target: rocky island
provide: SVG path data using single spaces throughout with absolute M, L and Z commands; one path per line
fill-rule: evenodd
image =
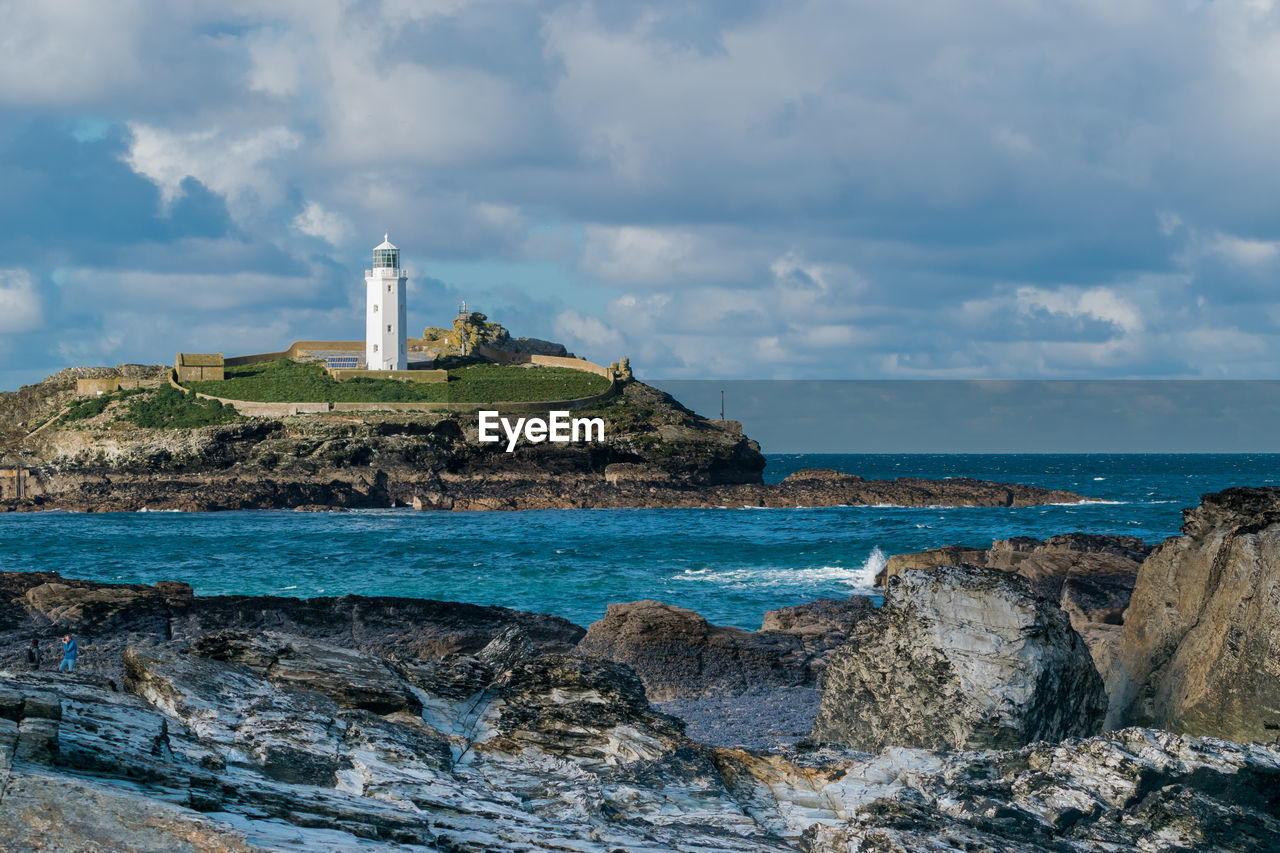
M 1004 506 L 1081 502 L 1087 499 L 1071 492 L 961 478 L 872 480 L 828 470 L 802 470 L 773 485 L 763 482 L 764 455 L 737 422 L 704 419 L 661 391 L 621 372 L 609 397 L 573 410 L 576 417 L 599 417 L 604 423 L 604 441 L 578 444 L 522 444 L 508 454 L 500 444 L 480 443 L 476 411 L 381 411 L 377 407 L 247 417 L 216 401 L 186 396 L 169 384 L 173 371 L 161 366 L 122 365 L 116 368 L 71 368 L 16 392 L 0 392 L 0 510 L 62 509 L 88 512 L 178 509 L 196 511 L 256 508 L 337 509 L 357 507 L 413 506 L 425 510 L 509 510 L 538 508 L 893 505 Z M 77 393 L 88 380 L 135 386 L 89 397 Z
M 620 604 L 587 630 L 558 618 L 491 607 L 397 598 L 201 597 L 185 584 L 110 585 L 33 572 L 0 574 L 0 653 L 8 663 L 0 689 L 0 848 L 25 850 L 212 851 L 317 850 L 586 851 L 1099 851 L 1268 850 L 1280 848 L 1279 635 L 1280 489 L 1230 489 L 1187 511 L 1182 533 L 1151 550 L 1124 537 L 1067 536 L 906 556 L 886 569 L 883 607 L 857 596 L 769 612 L 756 632 L 713 626 L 692 611 L 656 602 Z M 25 671 L 20 654 L 27 643 L 68 632 L 81 637 L 81 667 L 74 675 Z M 1076 628 L 1096 623 L 1117 629 L 1115 637 L 1087 643 Z M 1117 604 L 1132 577 L 1127 604 L 1093 607 L 1099 587 Z

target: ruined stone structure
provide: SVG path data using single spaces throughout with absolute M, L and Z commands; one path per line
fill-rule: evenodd
M 220 380 L 225 379 L 225 361 L 222 353 L 180 353 L 176 355 L 175 366 L 175 373 L 179 382 L 187 381 Z

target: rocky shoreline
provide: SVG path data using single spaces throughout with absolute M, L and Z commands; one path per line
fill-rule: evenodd
M 576 414 L 605 420 L 605 442 L 573 445 L 519 445 L 512 454 L 479 440 L 475 413 L 337 413 L 249 419 L 238 423 L 183 429 L 142 429 L 128 421 L 129 399 L 109 400 L 100 413 L 74 420 L 52 420 L 75 402 L 75 379 L 83 371 L 75 368 L 17 392 L 0 392 L 0 469 L 24 470 L 21 494 L 0 479 L 0 511 L 64 510 L 86 512 L 157 510 L 208 511 L 244 509 L 336 510 L 365 507 L 411 506 L 424 510 L 508 510 L 566 508 L 771 507 L 861 505 L 1005 507 L 1089 501 L 1072 492 L 962 478 L 871 480 L 830 470 L 802 470 L 773 485 L 762 481 L 766 462 L 757 443 L 742 433 L 741 424 L 703 419 L 665 393 L 634 380 L 623 383 L 616 398 Z
M 530 472 L 524 479 L 487 477 L 483 474 L 448 475 L 403 471 L 393 480 L 387 470 L 360 471 L 346 468 L 320 471 L 301 479 L 246 480 L 244 470 L 173 477 L 161 473 L 103 472 L 50 472 L 35 468 L 35 480 L 42 488 L 40 495 L 20 500 L 0 501 L 0 512 L 57 510 L 81 512 L 185 511 L 200 512 L 246 509 L 294 509 L 306 511 L 338 511 L 356 508 L 408 507 L 420 510 L 455 511 L 639 508 L 781 508 L 851 506 L 952 507 L 1000 507 L 1084 503 L 1090 500 L 1074 493 L 1023 485 L 959 478 L 944 481 L 910 478 L 877 481 L 820 469 L 799 471 L 777 484 L 754 483 L 695 486 L 612 484 L 593 474 Z
M 888 565 L 882 608 L 864 598 L 830 599 L 767 613 L 758 632 L 714 626 L 692 611 L 655 601 L 618 604 L 588 630 L 559 618 L 492 607 L 399 598 L 201 597 L 184 584 L 109 585 L 35 572 L 0 575 L 0 849 L 256 851 L 268 850 L 637 851 L 976 851 L 1255 850 L 1280 848 L 1280 675 L 1273 666 L 1280 657 L 1280 489 L 1230 489 L 1186 511 L 1183 532 L 1153 549 L 1125 537 L 1066 536 L 904 555 Z M 48 640 L 69 630 L 82 642 L 81 669 L 73 675 L 23 671 L 21 651 L 33 636 Z M 1090 644 L 1077 626 L 1116 629 Z

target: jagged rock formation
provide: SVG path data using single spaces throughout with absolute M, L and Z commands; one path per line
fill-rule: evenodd
M 299 665 L 316 677 L 282 682 L 264 673 L 250 650 L 244 664 L 221 659 L 222 639 L 203 647 L 130 650 L 128 693 L 79 675 L 12 674 L 0 689 L 0 848 L 57 850 L 300 851 L 445 850 L 524 851 L 736 851 L 957 850 L 973 851 L 1256 850 L 1280 843 L 1280 751 L 1137 729 L 1005 752 L 944 754 L 897 748 L 869 757 L 822 748 L 771 754 L 708 748 L 682 735 L 679 722 L 649 709 L 639 682 L 624 666 L 557 654 L 510 658 L 510 635 L 474 655 L 449 656 L 433 667 L 389 668 L 402 694 L 420 697 L 423 710 L 380 713 L 356 695 L 333 689 L 345 679 L 326 667 L 342 650 L 309 640 L 296 646 Z
M 1099 729 L 1106 706 L 1102 683 L 1082 640 L 1058 606 L 1038 595 L 1027 578 L 996 570 L 965 566 L 905 572 L 889 580 L 883 608 L 854 627 L 848 643 L 834 654 L 825 674 L 820 709 L 811 738 L 874 751 L 888 745 L 944 749 L 1013 748 L 1037 741 L 1093 734 Z
M 1208 739 L 1197 740 L 1146 729 L 1127 729 L 1099 737 L 1033 746 L 1004 753 L 967 753 L 936 758 L 932 768 L 923 760 L 895 782 L 892 792 L 857 808 L 847 823 L 816 822 L 803 837 L 805 853 L 961 851 L 968 853 L 1045 853 L 1061 851 L 1254 851 L 1276 849 L 1280 814 L 1275 793 L 1280 780 L 1277 751 Z M 845 790 L 868 784 L 861 779 L 845 780 Z
M 967 564 L 1014 572 L 1030 579 L 1039 593 L 1056 601 L 1069 616 L 1073 627 L 1087 642 L 1099 672 L 1106 673 L 1119 646 L 1122 625 L 1139 567 L 1153 548 L 1137 537 L 1068 533 L 1042 541 L 1027 536 L 994 541 L 989 549 L 950 545 L 917 553 L 892 556 L 876 579 L 876 585 L 884 586 L 887 579 L 908 569 L 933 569 L 940 566 Z
M 62 508 L 81 511 L 204 510 L 260 508 L 335 508 L 400 505 L 435 510 L 501 510 L 591 507 L 825 506 L 847 504 L 1015 506 L 1085 500 L 1074 493 L 964 479 L 871 481 L 832 471 L 800 471 L 778 484 L 762 483 L 765 461 L 757 444 L 731 425 L 698 416 L 661 391 L 636 381 L 623 382 L 616 397 L 574 414 L 605 420 L 605 442 L 519 445 L 509 454 L 502 443 L 479 443 L 476 414 L 370 412 L 314 414 L 186 429 L 140 429 L 122 418 L 127 401 L 112 401 L 103 412 L 70 422 L 57 421 L 34 435 L 27 434 L 72 401 L 76 371 L 64 371 L 39 385 L 0 395 L 0 448 L 30 470 L 25 499 L 0 499 L 0 511 Z
M 1108 683 L 1113 698 L 1109 722 L 1140 721 L 1178 732 L 1211 735 L 1238 741 L 1273 740 L 1280 736 L 1280 488 L 1235 488 L 1204 496 L 1199 506 L 1185 511 L 1181 536 L 1168 539 L 1141 566 L 1125 623 L 1122 644 Z
M 680 720 L 650 707 L 641 679 L 626 665 L 569 651 L 562 621 L 513 611 L 428 602 L 416 610 L 402 599 L 331 599 L 283 605 L 278 599 L 202 599 L 183 584 L 115 587 L 41 575 L 28 582 L 0 573 L 0 631 L 11 654 L 15 635 L 94 629 L 76 675 L 9 670 L 0 681 L 0 849 L 258 853 L 262 851 L 547 851 L 671 853 L 885 850 L 985 851 L 1254 850 L 1280 846 L 1280 749 L 1134 729 L 1005 751 L 942 753 L 895 747 L 870 755 L 810 745 L 772 752 L 714 748 L 690 736 Z M 857 637 L 875 617 L 830 602 L 773 612 L 766 622 L 816 641 L 824 624 Z M 993 572 L 1004 590 L 1027 582 Z M 936 580 L 952 570 L 906 574 Z

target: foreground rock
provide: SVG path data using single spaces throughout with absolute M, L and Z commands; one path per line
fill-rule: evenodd
M 76 634 L 81 648 L 79 667 L 120 678 L 120 657 L 126 646 L 191 641 L 222 631 L 237 631 L 248 637 L 274 632 L 335 643 L 349 649 L 397 657 L 428 658 L 480 651 L 507 627 L 518 627 L 536 648 L 543 651 L 571 651 L 585 631 L 565 619 L 502 608 L 410 598 L 351 596 L 305 599 L 265 596 L 194 596 L 189 584 L 165 581 L 152 586 L 102 583 L 65 578 L 54 572 L 0 572 L 0 659 L 19 662 L 33 637 L 46 643 L 46 655 L 63 632 Z
M 0 672 L 0 849 L 66 851 L 430 851 L 656 853 L 889 850 L 987 851 L 1252 850 L 1280 847 L 1280 750 L 1136 729 L 1004 751 L 943 753 L 892 746 L 873 755 L 808 745 L 769 752 L 711 747 L 679 720 L 650 706 L 642 681 L 628 666 L 572 649 L 582 629 L 531 614 L 429 601 L 416 608 L 401 599 L 330 599 L 282 605 L 277 599 L 201 599 L 182 584 L 113 587 L 60 578 L 0 576 L 0 630 L 7 636 L 72 624 L 100 632 L 81 655 L 86 672 Z M 833 672 L 874 621 L 856 602 L 830 601 L 772 612 L 764 623 L 811 657 L 833 636 L 851 640 L 828 668 Z M 1000 641 L 1033 610 L 1043 640 L 1069 630 L 1059 610 L 1057 624 L 1039 618 L 1024 579 L 986 570 L 996 594 L 956 590 L 930 599 L 974 619 L 1002 599 L 1013 616 L 987 633 L 956 619 L 943 634 Z M 745 661 L 767 674 L 759 658 L 714 656 L 722 687 L 689 700 L 711 702 L 742 696 L 726 673 Z M 625 613 L 687 626 L 698 622 L 689 613 L 642 602 Z M 715 646 L 718 629 L 703 622 L 701 647 L 755 646 L 751 631 Z M 812 686 L 767 687 L 763 708 L 784 717 L 776 698 Z M 910 572 L 890 585 L 936 582 L 954 570 Z M 1032 661 L 1046 658 L 1031 636 L 1019 635 Z
M 847 645 L 836 652 L 826 671 L 819 714 L 812 733 L 813 739 L 873 751 L 888 745 L 940 749 L 1013 748 L 1037 741 L 1093 734 L 1099 730 L 1106 707 L 1104 688 L 1084 643 L 1059 607 L 1036 593 L 1027 579 L 996 570 L 966 566 L 907 571 L 889 580 L 883 608 L 856 626 Z
M 992 853 L 1047 853 L 1051 851 L 1252 851 L 1276 849 L 1280 818 L 1274 795 L 1280 776 L 1276 750 L 1209 739 L 1189 739 L 1154 730 L 1128 729 L 1104 736 L 1052 745 L 1040 744 L 1004 753 L 967 753 L 941 758 L 933 768 L 914 769 L 895 780 L 892 792 L 857 808 L 847 823 L 815 823 L 804 835 L 806 853 L 953 851 Z M 855 789 L 865 782 L 844 782 Z
M 863 595 L 844 599 L 826 599 L 803 606 L 766 613 L 762 630 L 755 632 L 713 625 L 695 611 L 655 601 L 642 601 L 608 605 L 605 618 L 591 625 L 578 647 L 580 652 L 627 664 L 643 679 L 650 700 L 658 701 L 746 691 L 754 688 L 814 685 L 830 651 L 845 641 L 856 622 L 874 612 L 872 601 Z
M 1274 793 L 1280 785 L 1280 751 L 1138 729 L 1009 751 L 946 754 L 898 748 L 870 756 L 823 749 L 774 754 L 707 748 L 681 734 L 679 722 L 649 709 L 639 681 L 624 667 L 598 660 L 553 654 L 510 659 L 510 636 L 493 649 L 454 657 L 431 675 L 404 671 L 404 683 L 423 699 L 423 713 L 377 713 L 349 706 L 303 686 L 265 678 L 255 666 L 171 649 L 130 652 L 130 694 L 85 679 L 47 674 L 10 674 L 0 690 L 0 771 L 6 796 L 0 802 L 0 849 L 152 851 L 548 851 L 672 853 L 883 850 L 991 851 L 1258 850 L 1280 845 L 1280 820 Z
M 1028 578 L 1039 593 L 1058 602 L 1071 619 L 1072 626 L 1087 642 L 1099 672 L 1108 672 L 1120 642 L 1122 625 L 1139 567 L 1153 548 L 1137 537 L 1069 533 L 1041 541 L 1027 536 L 994 541 L 988 549 L 951 545 L 917 553 L 892 556 L 875 582 L 882 587 L 887 579 L 908 569 L 933 569 L 940 566 L 966 564 L 993 568 L 1016 573 Z
M 601 657 L 629 666 L 642 679 L 649 699 L 688 721 L 691 733 L 714 745 L 762 746 L 797 742 L 810 730 L 818 705 L 817 683 L 833 651 L 845 642 L 856 623 L 874 612 L 872 601 L 863 595 L 844 599 L 826 599 L 766 613 L 760 632 L 713 625 L 695 611 L 650 600 L 609 605 L 605 617 L 592 625 L 578 646 L 579 653 Z
M 1164 541 L 1141 567 L 1127 615 L 1120 652 L 1108 686 L 1113 699 L 1109 722 L 1138 721 L 1179 732 L 1211 735 L 1238 741 L 1273 740 L 1280 736 L 1280 488 L 1235 488 L 1204 496 L 1199 506 L 1185 511 L 1181 536 Z

